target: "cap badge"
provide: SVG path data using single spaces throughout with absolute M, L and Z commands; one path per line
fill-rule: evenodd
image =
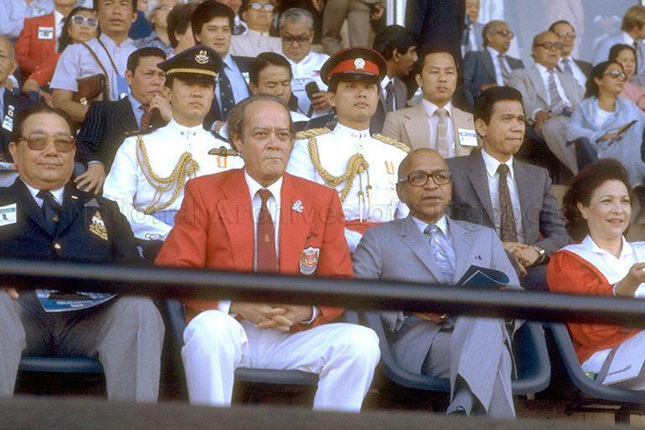
M 365 65 L 365 60 L 361 58 L 357 58 L 354 62 L 354 65 L 356 69 L 364 69 Z
M 210 59 L 206 51 L 204 50 L 200 50 L 199 55 L 198 53 L 195 57 L 195 61 L 199 64 L 203 65 L 208 63 Z

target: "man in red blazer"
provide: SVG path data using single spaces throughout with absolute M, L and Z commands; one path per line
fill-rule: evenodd
M 54 12 L 46 15 L 27 18 L 24 21 L 24 26 L 16 42 L 15 47 L 17 60 L 25 78 L 32 74 L 37 66 L 41 64 L 51 57 L 55 56 L 57 52 L 57 41 L 60 37 L 60 33 L 63 26 L 63 21 L 68 15 L 74 7 L 76 0 L 54 0 Z
M 224 271 L 279 273 L 291 275 L 352 278 L 353 274 L 349 251 L 344 235 L 344 218 L 338 195 L 332 189 L 285 173 L 294 135 L 294 127 L 286 104 L 274 96 L 258 95 L 239 103 L 229 115 L 229 132 L 234 146 L 240 149 L 246 168 L 194 179 L 187 183 L 181 209 L 156 261 L 160 265 L 183 267 L 204 267 Z M 313 408 L 350 411 L 359 411 L 380 356 L 377 336 L 369 329 L 356 325 L 330 322 L 340 316 L 343 309 L 313 306 L 222 301 L 216 302 L 192 302 L 186 304 L 190 315 L 196 315 L 189 323 L 184 333 L 185 345 L 182 350 L 190 400 L 194 403 L 223 406 L 231 403 L 235 367 L 246 367 L 299 370 L 318 373 L 320 377 Z

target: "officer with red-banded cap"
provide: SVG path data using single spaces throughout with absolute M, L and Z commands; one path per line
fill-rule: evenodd
M 174 216 L 179 209 L 184 196 L 184 185 L 191 178 L 244 166 L 243 161 L 228 143 L 214 136 L 202 126 L 205 117 L 210 110 L 214 95 L 213 90 L 217 73 L 222 68 L 222 61 L 214 50 L 202 45 L 186 50 L 157 66 L 166 73 L 165 85 L 170 94 L 172 113 L 172 120 L 166 126 L 153 131 L 126 138 L 119 148 L 104 187 L 104 196 L 118 203 L 121 211 L 130 223 L 135 236 L 143 248 L 146 259 L 153 260 L 161 245 L 174 224 Z
M 386 72 L 386 63 L 380 54 L 370 48 L 352 47 L 338 52 L 326 61 L 321 70 L 321 78 L 328 87 L 330 102 L 338 117 L 338 123 L 332 131 L 326 128 L 312 129 L 298 133 L 287 169 L 289 173 L 335 188 L 338 192 L 343 205 L 346 221 L 345 235 L 352 253 L 365 230 L 375 224 L 407 216 L 408 208 L 400 202 L 396 192 L 397 172 L 399 165 L 410 149 L 403 144 L 380 134 L 371 135 L 369 130 L 370 120 L 376 111 L 380 94 L 380 83 Z

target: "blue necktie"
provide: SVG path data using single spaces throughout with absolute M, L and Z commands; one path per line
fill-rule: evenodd
M 53 195 L 50 191 L 44 190 L 40 190 L 36 196 L 43 200 L 42 209 L 45 222 L 51 236 L 56 236 L 57 231 L 58 227 L 58 223 L 60 220 L 61 207 L 55 199 Z
M 219 81 L 220 89 L 219 87 L 221 103 L 220 109 L 221 111 L 222 120 L 226 120 L 229 113 L 235 105 L 234 95 L 230 81 L 227 76 L 223 69 L 219 74 Z
M 432 253 L 441 273 L 441 279 L 438 280 L 443 283 L 451 283 L 453 279 L 454 273 L 453 260 L 454 262 L 454 253 L 440 229 L 435 225 L 429 224 L 423 233 L 430 237 L 430 247 Z

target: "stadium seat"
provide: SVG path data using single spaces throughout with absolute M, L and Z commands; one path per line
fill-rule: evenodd
M 518 378 L 512 381 L 512 390 L 514 395 L 538 393 L 549 385 L 551 370 L 543 329 L 541 323 L 527 322 L 516 333 L 513 341 L 514 357 L 517 368 Z M 405 387 L 428 391 L 449 392 L 451 387 L 448 379 L 412 373 L 402 368 L 397 362 L 391 349 L 379 314 L 374 312 L 364 313 L 366 324 L 376 332 L 380 340 L 381 358 L 386 375 L 394 382 Z
M 57 373 L 66 374 L 103 374 L 103 368 L 101 364 L 97 359 L 86 357 L 56 357 L 34 356 L 23 356 L 19 366 L 19 372 Z
M 631 390 L 609 386 L 605 386 L 594 381 L 585 374 L 580 365 L 568 330 L 565 324 L 561 323 L 550 323 L 545 325 L 551 332 L 554 338 L 566 370 L 569 377 L 575 386 L 584 394 L 594 399 L 602 400 L 604 404 L 616 404 L 622 407 L 617 410 L 613 410 L 616 422 L 629 422 L 629 415 L 630 411 L 637 409 L 639 405 L 645 405 L 645 392 Z M 590 403 L 598 403 L 589 399 L 583 400 L 579 404 Z

